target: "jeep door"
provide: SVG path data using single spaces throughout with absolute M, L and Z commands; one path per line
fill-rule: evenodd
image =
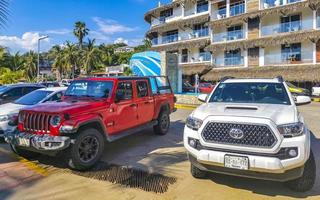
M 124 131 L 130 128 L 134 127 L 138 124 L 138 120 L 137 105 L 134 101 L 133 92 L 133 82 L 131 81 L 120 81 L 122 82 L 118 82 L 116 93 L 115 107 L 114 124 L 114 130 L 109 134 L 118 133 Z
M 154 99 L 152 95 L 151 94 L 149 83 L 147 80 L 139 80 L 135 82 L 135 84 L 137 96 L 136 102 L 138 106 L 138 116 L 139 124 L 143 124 L 149 122 L 153 119 L 154 111 Z

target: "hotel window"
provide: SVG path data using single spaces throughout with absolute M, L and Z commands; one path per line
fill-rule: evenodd
M 183 63 L 187 63 L 188 61 L 188 50 L 187 49 L 183 49 L 182 51 L 181 58 L 181 62 Z
M 220 2 L 218 3 L 218 7 L 217 18 L 220 19 L 225 18 L 226 16 L 226 2 Z
M 241 0 L 242 1 L 231 1 L 230 10 L 230 16 L 235 16 L 241 14 L 245 12 L 245 1 Z
M 196 38 L 197 37 L 204 37 L 209 35 L 209 31 L 208 26 L 206 26 L 203 24 L 197 24 L 195 25 L 194 26 L 193 32 Z
M 264 8 L 268 8 L 278 6 L 283 5 L 283 0 L 264 0 L 264 3 L 263 4 Z
M 320 28 L 320 7 L 317 11 L 317 19 L 316 17 L 317 23 L 317 28 Z
M 281 20 L 280 31 L 281 32 L 290 32 L 297 31 L 301 30 L 301 15 L 290 15 L 292 16 L 281 17 L 280 22 Z
M 241 56 L 241 50 L 239 49 L 235 50 L 233 50 L 227 51 L 225 53 L 225 62 L 224 64 L 228 66 L 242 65 L 243 61 L 242 63 L 243 60 Z
M 164 34 L 163 37 L 163 43 L 170 43 L 178 41 L 178 30 L 172 30 L 174 31 L 169 31 Z
M 209 5 L 207 0 L 198 0 L 197 3 L 197 13 L 200 13 L 208 11 Z
M 173 8 L 169 9 L 168 9 L 160 12 L 160 22 L 164 23 L 166 19 L 167 18 L 173 15 Z
M 295 43 L 293 44 L 283 44 L 281 47 L 281 53 L 282 61 L 284 62 L 288 62 L 301 61 L 301 43 Z
M 236 26 L 235 26 L 227 28 L 227 40 L 233 40 L 242 39 L 243 37 L 243 32 L 242 25 L 238 25 Z
M 210 52 L 205 51 L 204 48 L 200 48 L 199 51 L 199 60 L 202 61 L 211 61 L 211 56 Z

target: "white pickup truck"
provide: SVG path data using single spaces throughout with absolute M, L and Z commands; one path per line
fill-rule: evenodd
M 320 96 L 320 83 L 316 84 L 312 89 L 312 95 L 315 96 Z
M 296 106 L 299 103 L 306 103 L 304 97 L 293 97 L 282 77 L 272 79 L 243 79 L 223 78 L 210 95 L 200 95 L 199 100 L 205 102 L 188 117 L 184 131 L 184 145 L 188 152 L 189 159 L 191 163 L 191 174 L 197 178 L 204 178 L 207 172 L 211 172 L 253 178 L 285 182 L 292 190 L 304 192 L 311 189 L 314 185 L 316 174 L 316 169 L 314 157 L 310 147 L 310 132 Z

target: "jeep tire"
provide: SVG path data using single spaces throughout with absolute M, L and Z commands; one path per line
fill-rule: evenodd
M 191 173 L 194 178 L 201 179 L 205 178 L 207 174 L 207 172 L 206 172 L 202 170 L 201 170 L 191 163 Z
M 38 153 L 26 150 L 12 144 L 10 144 L 10 147 L 13 152 L 19 156 L 27 159 L 34 159 L 38 157 L 39 156 L 41 155 Z
M 158 121 L 157 125 L 154 126 L 154 130 L 155 134 L 160 135 L 166 135 L 168 133 L 170 125 L 170 119 L 169 112 L 166 110 L 162 110 L 159 115 L 157 121 Z
M 298 192 L 305 192 L 311 190 L 314 185 L 316 177 L 316 166 L 314 156 L 312 151 L 310 151 L 310 156 L 306 163 L 305 164 L 303 174 L 300 178 L 286 182 L 287 186 L 291 189 Z
M 93 128 L 88 128 L 79 131 L 78 136 L 74 139 L 76 139 L 75 143 L 68 148 L 67 150 L 66 159 L 68 166 L 72 169 L 78 170 L 81 171 L 89 169 L 95 165 L 98 162 L 102 155 L 104 148 L 105 141 L 101 133 L 97 130 Z

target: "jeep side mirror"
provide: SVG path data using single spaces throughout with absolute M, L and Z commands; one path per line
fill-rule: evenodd
M 311 98 L 309 96 L 305 96 L 299 95 L 298 96 L 294 96 L 294 99 L 295 103 L 297 106 L 301 105 L 305 105 L 311 103 Z
M 201 94 L 198 96 L 198 100 L 202 102 L 206 102 L 208 97 L 208 95 L 206 94 Z

